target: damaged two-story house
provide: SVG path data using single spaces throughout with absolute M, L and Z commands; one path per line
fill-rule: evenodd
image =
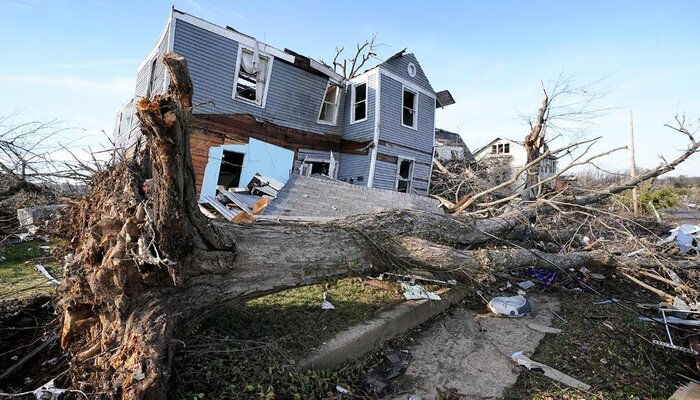
M 414 55 L 401 52 L 348 81 L 322 63 L 287 49 L 280 50 L 230 28 L 217 25 L 173 9 L 164 32 L 152 51 L 138 69 L 134 96 L 118 111 L 115 129 L 115 144 L 132 152 L 142 146 L 140 127 L 134 113 L 134 104 L 140 97 L 164 94 L 169 84 L 169 78 L 161 57 L 167 52 L 176 52 L 187 60 L 194 88 L 193 131 L 191 138 L 191 152 L 199 197 L 215 195 L 218 187 L 244 187 L 256 174 L 268 177 L 283 184 L 294 174 L 308 175 L 317 174 L 356 185 L 427 196 L 432 163 L 436 108 L 455 103 L 448 91 L 436 93 Z

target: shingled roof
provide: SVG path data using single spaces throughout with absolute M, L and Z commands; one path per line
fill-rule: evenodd
M 441 212 L 438 201 L 429 197 L 403 193 L 351 184 L 320 176 L 307 177 L 296 175 L 288 180 L 284 187 L 266 209 L 263 215 L 306 217 L 333 217 L 340 218 L 353 215 L 373 213 L 393 209 L 412 209 L 438 213 Z

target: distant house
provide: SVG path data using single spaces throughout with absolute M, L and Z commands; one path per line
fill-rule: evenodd
M 484 171 L 487 178 L 492 184 L 500 184 L 510 179 L 521 169 L 527 164 L 527 153 L 523 142 L 513 140 L 501 137 L 498 137 L 476 151 L 474 155 L 480 169 Z M 551 156 L 541 160 L 539 173 L 540 179 L 544 179 L 555 174 L 557 170 L 557 159 Z M 524 189 L 525 185 L 525 172 L 509 187 L 513 191 L 518 191 Z
M 441 161 L 466 160 L 468 162 L 472 162 L 475 160 L 473 155 L 459 134 L 441 129 L 435 129 L 435 156 Z
M 137 71 L 134 96 L 118 111 L 115 127 L 115 143 L 132 151 L 143 145 L 138 120 L 134 114 L 135 99 L 164 93 L 169 85 L 169 77 L 162 61 L 162 54 L 173 51 L 185 57 L 194 86 L 194 132 L 191 138 L 191 151 L 199 196 L 212 196 L 222 188 L 243 186 L 257 174 L 285 183 L 292 174 L 310 175 L 320 174 L 352 184 L 420 195 L 428 194 L 435 132 L 435 109 L 455 103 L 448 91 L 435 92 L 414 54 L 401 52 L 348 81 L 323 64 L 287 49 L 280 50 L 229 27 L 222 27 L 173 9 L 161 38 Z

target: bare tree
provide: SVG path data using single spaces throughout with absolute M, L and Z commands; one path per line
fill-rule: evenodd
M 343 76 L 346 80 L 351 79 L 360 74 L 366 63 L 377 56 L 377 45 L 375 44 L 376 34 L 373 34 L 371 38 L 362 43 L 358 43 L 353 54 L 345 58 L 344 54 L 345 50 L 345 46 L 336 47 L 335 51 L 335 55 L 330 65 L 325 64 L 338 73 Z
M 182 339 L 201 318 L 225 305 L 302 284 L 308 284 L 370 267 L 383 270 L 414 266 L 451 271 L 464 283 L 475 284 L 499 269 L 554 264 L 566 268 L 596 265 L 654 266 L 657 260 L 646 257 L 611 256 L 609 252 L 597 250 L 567 254 L 551 253 L 519 247 L 495 249 L 484 246 L 530 224 L 533 216 L 589 205 L 620 192 L 640 182 L 672 170 L 700 147 L 695 142 L 676 160 L 605 190 L 581 196 L 568 196 L 511 209 L 495 217 L 480 219 L 411 211 L 397 211 L 358 216 L 328 223 L 271 223 L 240 224 L 206 219 L 197 208 L 189 145 L 192 86 L 184 58 L 170 52 L 163 57 L 172 79 L 168 94 L 138 101 L 137 111 L 152 159 L 152 177 L 147 179 L 143 166 L 127 160 L 96 176 L 90 193 L 71 212 L 75 252 L 64 276 L 60 306 L 64 318 L 60 344 L 71 353 L 75 388 L 93 393 L 96 398 L 166 399 L 172 357 Z

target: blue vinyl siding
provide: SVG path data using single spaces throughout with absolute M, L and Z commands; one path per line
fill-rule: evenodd
M 417 130 L 402 125 L 402 93 L 403 87 L 401 83 L 385 75 L 381 79 L 381 98 L 380 139 L 430 153 L 432 152 L 433 147 L 435 119 L 435 100 L 422 93 L 418 92 L 417 111 Z
M 434 92 L 434 90 L 428 79 L 417 60 L 415 56 L 411 53 L 409 53 L 397 58 L 387 61 L 381 65 L 382 68 L 395 74 L 401 77 L 430 92 Z M 408 63 L 413 63 L 416 67 L 416 76 L 411 78 L 408 72 Z
M 399 157 L 407 158 L 415 160 L 414 166 L 412 186 L 415 194 L 427 194 L 430 177 L 430 166 L 432 163 L 432 155 L 403 148 L 379 145 L 379 153 Z M 397 171 L 397 165 L 386 161 L 377 160 L 374 179 L 373 186 L 378 188 L 394 190 L 395 186 Z
M 187 59 L 190 73 L 195 88 L 193 103 L 200 104 L 195 113 L 224 114 L 249 114 L 282 126 L 322 134 L 340 135 L 342 128 L 342 113 L 340 113 L 337 126 L 319 124 L 317 119 L 329 79 L 308 72 L 279 59 L 274 59 L 264 108 L 233 99 L 233 85 L 237 62 L 238 42 L 203 29 L 178 19 L 175 25 L 174 51 Z
M 343 138 L 360 141 L 368 141 L 373 139 L 374 135 L 374 129 L 375 125 L 374 120 L 375 116 L 377 80 L 376 69 L 375 72 L 368 75 L 367 80 L 367 119 L 363 121 L 351 124 L 352 100 L 352 96 L 353 84 L 349 84 L 346 93 L 344 112 L 344 121 Z
M 353 179 L 354 183 L 363 186 L 367 185 L 371 157 L 366 155 L 355 155 L 342 153 L 340 156 L 339 169 L 337 178 L 340 180 L 347 181 Z M 358 177 L 362 177 L 362 180 L 358 180 Z

